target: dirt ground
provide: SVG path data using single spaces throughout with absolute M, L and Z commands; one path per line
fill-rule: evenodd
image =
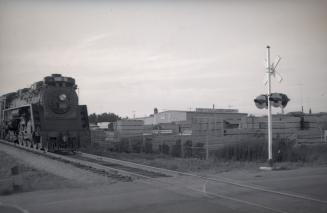
M 0 150 L 0 195 L 8 195 L 14 193 L 26 192 L 31 191 L 51 189 L 65 188 L 70 187 L 77 187 L 81 185 L 70 180 L 51 174 L 47 172 L 35 169 L 19 161 L 15 158 Z M 19 172 L 18 176 L 13 176 L 11 171 L 13 167 L 18 167 Z M 19 187 L 13 187 L 14 180 Z

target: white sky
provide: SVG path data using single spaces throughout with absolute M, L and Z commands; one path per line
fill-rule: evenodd
M 327 111 L 327 1 L 310 0 L 278 1 L 261 0 L 243 1 L 239 0 L 195 1 L 99 1 L 9 1 L 0 0 L 0 94 L 11 92 L 29 85 L 52 73 L 58 73 L 75 78 L 80 89 L 80 103 L 88 105 L 89 113 L 111 112 L 131 117 L 134 110 L 139 117 L 153 113 L 153 108 L 185 110 L 198 107 L 212 107 L 213 103 L 218 108 L 238 108 L 242 112 L 262 114 L 267 111 L 257 109 L 252 101 L 256 96 L 267 92 L 263 83 L 265 71 L 266 44 L 271 46 L 272 60 L 279 54 L 282 58 L 278 69 L 284 79 L 281 84 L 273 80 L 273 92 L 282 92 L 288 95 L 291 100 L 285 111 L 300 111 L 302 101 L 306 112 L 311 107 L 313 112 Z

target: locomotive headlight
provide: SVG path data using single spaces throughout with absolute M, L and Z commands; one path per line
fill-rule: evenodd
M 65 101 L 67 98 L 68 97 L 64 94 L 60 94 L 62 95 L 59 95 L 59 100 L 61 101 Z

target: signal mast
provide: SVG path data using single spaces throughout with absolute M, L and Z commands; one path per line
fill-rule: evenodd
M 274 63 L 270 63 L 270 47 L 268 44 L 267 49 L 267 57 L 266 61 L 267 61 L 266 67 L 267 79 L 265 83 L 265 86 L 268 82 L 268 92 L 269 93 L 258 96 L 254 101 L 257 107 L 257 108 L 261 109 L 265 108 L 268 109 L 268 162 L 270 167 L 261 167 L 264 169 L 272 169 L 273 162 L 272 155 L 272 111 L 271 106 L 285 108 L 287 104 L 290 99 L 284 94 L 280 93 L 272 93 L 271 90 L 271 77 L 273 74 L 274 78 L 277 74 L 278 81 L 280 82 L 282 81 L 282 77 L 280 75 L 276 70 L 277 66 L 279 63 L 281 59 L 278 55 Z
M 267 70 L 268 88 L 268 95 L 267 93 L 268 101 L 268 162 L 271 167 L 273 163 L 272 156 L 272 114 L 270 98 L 271 96 L 271 75 L 273 71 L 271 68 L 270 59 L 270 47 L 268 44 L 267 49 Z

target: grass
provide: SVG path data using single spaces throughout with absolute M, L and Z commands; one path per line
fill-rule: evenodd
M 295 143 L 295 142 L 284 139 L 281 139 L 273 141 L 273 159 L 278 162 L 292 162 L 315 163 L 327 163 L 327 144 L 304 144 L 300 145 Z M 259 141 L 245 141 L 241 143 L 230 144 L 226 145 L 218 150 L 214 151 L 214 159 L 221 161 L 245 161 L 252 162 L 265 161 L 267 158 L 267 142 Z
M 83 150 L 82 151 L 93 154 L 124 160 L 130 161 L 156 167 L 164 168 L 178 171 L 189 172 L 199 172 L 203 171 L 224 172 L 239 169 L 253 169 L 257 170 L 260 166 L 266 165 L 267 155 L 267 144 L 262 141 L 248 141 L 243 143 L 233 144 L 229 144 L 218 150 L 211 152 L 210 160 L 203 160 L 196 158 L 184 158 L 174 157 L 169 155 L 156 153 L 135 153 L 113 152 L 99 146 L 93 146 Z M 306 166 L 327 165 L 327 144 L 313 145 L 298 145 L 291 141 L 283 140 L 274 141 L 273 152 L 274 153 L 275 165 L 281 170 L 293 169 Z

